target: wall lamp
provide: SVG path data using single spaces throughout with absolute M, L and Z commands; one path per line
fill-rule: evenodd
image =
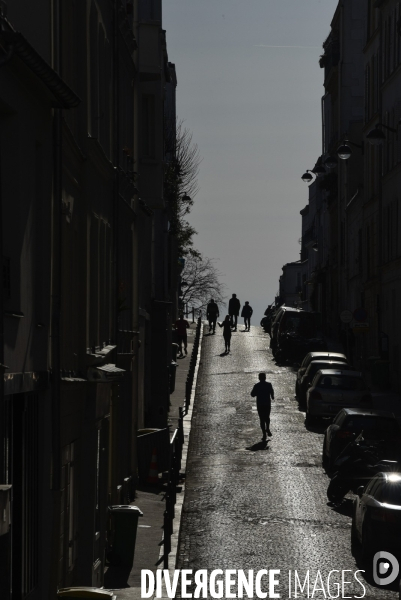
M 346 160 L 349 159 L 352 154 L 352 150 L 351 146 L 354 146 L 360 148 L 362 152 L 363 155 L 364 151 L 364 145 L 355 143 L 347 139 L 345 139 L 343 143 L 338 147 L 337 152 L 338 157 L 342 160 Z
M 326 170 L 324 166 L 320 165 L 316 165 L 312 171 L 317 177 L 319 177 L 325 174 L 326 174 Z
M 338 161 L 336 157 L 332 156 L 329 156 L 325 159 L 324 164 L 326 168 L 332 169 L 336 167 L 338 163 Z
M 326 174 L 327 172 L 324 166 L 320 165 L 316 165 L 313 170 L 308 170 L 303 174 L 301 178 L 304 182 L 309 183 L 313 180 L 313 174 L 315 177 L 319 177 Z
M 304 182 L 309 183 L 313 180 L 313 176 L 311 173 L 315 174 L 314 173 L 314 172 L 310 170 L 306 170 L 304 174 L 303 174 L 301 178 Z
M 383 127 L 388 130 L 396 134 L 396 138 L 398 141 L 398 128 L 401 124 L 401 118 L 397 125 L 397 128 L 393 128 L 382 123 L 376 124 L 374 128 L 367 133 L 366 138 L 369 143 L 373 145 L 381 145 L 386 138 L 385 133 L 379 128 Z

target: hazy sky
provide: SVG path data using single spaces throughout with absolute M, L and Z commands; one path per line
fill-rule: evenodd
M 194 245 L 205 255 L 216 260 L 217 267 L 223 274 L 228 296 L 235 291 L 243 304 L 247 299 L 254 308 L 253 325 L 259 321 L 267 305 L 274 300 L 283 264 L 299 259 L 301 228 L 300 210 L 307 204 L 307 186 L 301 179 L 302 172 L 312 168 L 321 151 L 321 97 L 323 93 L 323 71 L 318 64 L 323 42 L 328 35 L 337 0 L 163 0 L 163 27 L 167 32 L 168 59 L 176 65 L 178 81 L 177 94 L 177 114 L 191 131 L 202 156 L 199 179 L 200 189 L 189 221 L 198 231 Z

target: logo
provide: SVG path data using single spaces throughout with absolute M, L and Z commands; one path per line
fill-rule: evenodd
M 375 583 L 381 586 L 384 586 L 390 584 L 395 581 L 399 573 L 399 565 L 398 561 L 394 555 L 385 551 L 378 551 L 373 558 L 373 578 Z

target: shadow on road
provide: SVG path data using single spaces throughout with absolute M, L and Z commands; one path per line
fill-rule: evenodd
M 261 450 L 268 449 L 268 442 L 271 440 L 267 440 L 265 441 L 261 441 L 251 446 L 247 447 L 245 449 L 253 452 Z

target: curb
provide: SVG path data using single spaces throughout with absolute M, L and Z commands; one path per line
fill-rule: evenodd
M 189 444 L 191 429 L 194 404 L 199 366 L 202 353 L 202 345 L 204 324 L 202 323 L 200 330 L 199 345 L 194 374 L 188 411 L 183 420 L 184 436 L 184 443 L 182 452 L 181 467 L 181 471 L 186 471 Z M 169 555 L 169 562 L 171 565 L 168 569 L 171 581 L 176 568 L 181 526 L 182 511 L 185 498 L 185 481 L 183 482 L 181 494 L 177 494 L 177 498 L 175 506 L 175 518 L 173 524 L 174 529 L 171 538 L 171 551 Z M 165 599 L 169 598 L 166 591 L 165 586 L 163 581 L 161 596 L 156 596 L 156 592 L 151 599 L 160 598 Z M 159 556 L 162 564 L 164 555 L 163 545 L 161 545 Z M 164 570 L 161 563 L 156 570 Z

